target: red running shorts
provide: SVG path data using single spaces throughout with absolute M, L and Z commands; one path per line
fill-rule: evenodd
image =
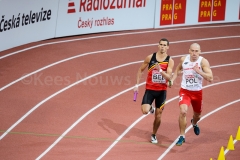
M 193 108 L 194 113 L 195 112 L 200 113 L 202 112 L 202 90 L 198 91 L 191 91 L 181 88 L 179 92 L 179 107 L 181 104 L 185 104 L 189 107 L 191 104 Z

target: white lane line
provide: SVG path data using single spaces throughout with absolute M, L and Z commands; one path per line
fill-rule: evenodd
M 237 27 L 240 25 L 238 24 L 236 25 L 228 25 L 210 26 L 201 26 L 193 27 L 175 28 L 165 29 L 157 30 L 143 31 L 137 32 L 125 33 L 115 34 L 105 35 L 97 36 L 82 38 L 68 40 L 53 42 L 45 43 L 34 46 L 17 51 L 10 53 L 0 57 L 0 61 L 2 59 L 21 52 L 36 48 L 43 46 L 54 44 L 70 42 L 75 41 L 84 40 L 100 38 L 110 37 L 117 36 L 131 35 L 136 34 L 142 34 L 154 32 L 162 32 L 166 31 L 181 30 L 198 29 L 198 28 L 202 29 L 215 28 L 232 27 Z
M 74 123 L 61 135 L 58 139 L 43 152 L 40 156 L 35 159 L 38 160 L 40 159 L 50 151 L 65 135 L 66 137 L 66 134 L 70 131 L 81 121 L 88 115 L 95 110 L 104 104 L 113 99 L 121 95 L 122 94 L 127 92 L 133 89 L 133 87 L 131 87 L 127 89 L 122 91 L 122 92 L 117 93 L 119 94 L 114 95 L 111 97 L 103 101 L 91 109 L 82 116 Z M 141 85 L 146 84 L 144 83 L 146 82 L 139 84 Z
M 211 66 L 211 68 L 216 68 L 226 66 L 236 65 L 240 64 L 240 62 L 235 63 L 225 64 L 215 66 Z
M 107 99 L 100 103 L 96 106 L 91 109 L 82 116 L 66 130 L 55 142 L 51 145 L 39 156 L 35 159 L 37 160 L 41 159 L 44 156 L 65 136 L 66 136 L 68 132 L 72 130 L 76 125 L 82 121 L 85 117 L 98 108 L 102 105 L 115 98 L 121 95 L 122 94 L 127 92 L 133 89 L 133 87 L 131 87 Z M 124 131 L 110 146 L 105 152 L 96 159 L 100 159 L 103 157 L 119 142 L 122 138 L 124 136 L 140 121 L 148 115 L 143 115 L 139 118 Z M 204 87 L 202 88 L 207 88 L 213 86 L 221 84 L 226 83 L 232 82 L 240 80 L 240 78 L 238 79 L 230 80 L 217 83 L 213 84 Z M 167 101 L 166 100 L 166 104 L 178 98 L 178 96 L 172 98 Z M 138 85 L 140 85 L 140 86 L 145 84 L 145 82 L 142 83 Z
M 39 159 L 44 156 L 47 152 L 57 144 L 69 131 L 73 128 L 84 118 L 93 111 L 98 108 L 102 105 L 116 97 L 132 89 L 132 87 L 120 92 L 120 94 L 115 95 L 106 100 L 102 102 L 98 105 L 94 107 L 86 113 L 80 118 L 64 132 L 53 144 L 40 155 L 37 159 Z M 114 141 L 114 143 L 103 153 L 106 153 L 101 155 L 103 156 L 118 142 L 130 129 L 142 119 L 147 115 L 144 115 L 141 117 L 130 126 L 118 139 Z M 202 88 L 207 88 L 209 86 L 213 86 L 215 85 L 224 83 L 226 81 L 222 82 L 221 82 L 209 85 Z M 166 104 L 169 102 L 178 98 L 178 96 L 175 97 L 167 101 Z M 140 84 L 141 85 L 145 84 L 145 82 Z M 221 67 L 224 65 L 219 65 L 219 67 Z M 217 66 L 214 66 L 212 67 L 217 68 Z M 226 66 L 229 66 L 229 64 L 226 64 Z M 225 83 L 230 82 L 232 81 L 228 81 Z M 238 80 L 240 80 L 239 78 Z
M 224 152 L 224 155 L 226 155 L 230 150 L 226 148 Z M 235 139 L 233 142 L 233 145 L 235 145 L 238 140 Z
M 113 143 L 95 160 L 100 160 L 102 158 L 116 145 L 129 131 L 139 122 L 148 115 L 143 115 L 139 118 L 126 129 Z M 176 97 L 174 97 L 166 101 L 166 105 L 167 104 L 172 101 L 178 98 L 178 96 Z
M 46 69 L 61 63 L 77 58 L 93 54 L 103 53 L 115 51 L 130 49 L 142 47 L 148 47 L 157 44 L 146 44 L 148 45 L 143 45 L 127 47 L 111 49 L 107 50 L 105 50 L 90 52 L 86 53 L 71 57 L 61 60 L 46 66 L 39 69 L 23 76 L 2 87 L 0 90 L 1 91 L 20 81 L 30 76 Z M 221 50 L 213 51 L 203 52 L 200 54 L 208 54 L 222 52 L 227 52 L 240 50 L 240 48 L 235 48 L 233 49 Z M 170 43 L 182 43 L 192 41 L 198 41 L 211 40 L 209 39 L 193 39 L 193 40 L 175 41 Z M 218 39 L 225 38 L 227 37 L 214 37 L 213 39 Z M 174 57 L 179 57 L 184 55 L 179 55 L 177 56 L 171 56 Z M 240 36 L 236 36 L 239 38 L 240 38 Z M 236 38 L 235 36 L 232 37 Z M 228 36 L 227 38 L 229 38 Z M 212 40 L 212 38 L 210 39 Z
M 110 68 L 96 73 L 82 79 L 62 89 L 57 92 L 56 92 L 43 100 L 40 102 L 35 106 L 31 109 L 23 116 L 16 122 L 6 131 L 0 136 L 0 140 L 6 136 L 10 131 L 22 121 L 35 110 L 44 103 L 57 95 L 78 84 L 86 80 L 103 73 L 119 68 L 130 65 L 137 63 L 139 63 L 139 61 L 135 62 L 132 62 Z
M 212 114 L 222 109 L 231 105 L 235 103 L 240 102 L 240 99 L 237 99 L 237 100 L 230 102 L 220 107 L 219 107 L 216 109 L 210 112 L 202 117 L 199 122 L 206 118 Z M 178 136 L 175 140 L 168 148 L 158 159 L 158 160 L 162 160 L 167 154 L 175 145 L 178 140 Z M 186 134 L 192 127 L 192 125 L 190 125 L 186 130 Z
M 131 125 L 116 139 L 112 145 L 111 144 L 107 150 L 106 150 L 97 158 L 98 160 L 104 157 L 117 143 L 121 140 L 123 136 L 126 136 L 124 135 L 130 131 L 128 130 L 131 130 L 134 126 L 136 124 L 142 119 L 146 116 L 143 116 L 141 117 Z M 235 79 L 221 82 L 216 83 L 203 87 L 203 89 L 206 88 L 213 86 L 222 84 L 232 82 L 239 81 L 240 79 L 239 77 L 239 79 Z M 166 104 L 167 104 L 172 101 L 178 99 L 179 96 L 175 96 L 177 97 L 174 97 L 170 99 L 167 102 L 166 100 Z M 177 140 L 175 140 L 173 143 L 172 145 L 174 146 L 175 144 L 174 142 Z
M 0 136 L 0 140 L 4 138 L 10 131 L 20 123 L 29 115 L 34 111 L 40 106 L 46 102 L 47 101 L 59 94 L 72 87 L 86 80 L 103 73 L 119 68 L 129 65 L 130 65 L 142 62 L 143 61 L 135 61 L 137 62 L 132 62 L 110 68 L 96 73 L 82 79 L 58 91 L 46 98 L 40 102 L 35 106 L 32 108 L 25 114 L 6 131 Z M 238 63 L 233 63 L 236 64 L 240 64 L 240 62 Z M 229 65 L 228 63 L 227 65 Z

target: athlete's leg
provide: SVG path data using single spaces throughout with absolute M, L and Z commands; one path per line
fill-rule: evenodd
M 180 110 L 179 117 L 179 124 L 180 134 L 179 139 L 176 144 L 177 146 L 181 146 L 185 141 L 185 133 L 187 122 L 186 115 L 188 110 L 188 106 L 190 106 L 190 97 L 188 95 L 188 91 L 181 88 L 179 92 L 179 106 Z
M 193 113 L 194 111 L 192 123 L 194 125 L 196 125 L 198 121 L 199 121 L 201 117 L 199 116 L 201 116 L 202 108 L 202 91 L 196 91 L 198 92 L 193 92 L 193 94 L 191 94 L 191 102 L 193 109 Z
M 156 109 L 155 114 L 155 118 L 153 124 L 153 132 L 154 136 L 156 134 L 161 123 L 161 118 L 165 103 L 166 99 L 167 92 L 166 90 L 162 90 L 162 91 L 155 92 L 158 93 L 154 96 L 156 96 L 155 103 Z
M 155 98 L 155 105 L 156 109 L 155 112 L 155 116 L 153 124 L 153 131 L 151 137 L 151 142 L 154 143 L 158 143 L 156 136 L 156 134 L 160 126 L 161 122 L 161 118 L 165 103 L 166 97 L 166 90 L 161 90 L 163 91 L 156 91 L 153 93 Z
M 156 134 L 159 127 L 161 123 L 161 118 L 163 110 L 159 108 L 156 108 L 155 114 L 155 118 L 153 124 L 153 134 L 155 135 Z
M 178 119 L 179 123 L 180 135 L 185 136 L 185 131 L 187 123 L 186 115 L 188 110 L 188 106 L 190 106 L 190 101 L 191 103 L 190 97 L 188 95 L 188 91 L 184 89 L 181 88 L 179 92 L 179 106 L 180 110 L 179 117 L 179 121 Z
M 180 106 L 179 105 L 180 110 L 179 119 L 179 123 L 180 135 L 178 140 L 176 144 L 177 146 L 181 146 L 185 141 L 185 132 L 187 123 L 186 116 L 188 108 L 188 105 L 186 104 L 179 104 Z
M 186 116 L 188 108 L 187 104 L 181 104 L 180 107 L 179 122 L 180 135 L 181 135 L 185 136 L 185 132 L 187 123 Z
M 201 117 L 201 113 L 194 112 L 193 117 L 193 119 L 192 124 L 195 125 L 196 125 L 198 121 L 199 121 Z
M 141 109 L 143 114 L 148 114 L 149 110 L 150 112 L 152 102 L 154 101 L 154 98 L 152 94 L 152 91 L 148 90 L 146 90 L 143 97 L 142 102 Z
M 144 114 L 148 114 L 149 110 L 151 109 L 151 105 L 149 104 L 142 104 L 141 108 L 142 110 L 143 115 Z
M 191 120 L 192 126 L 193 124 L 194 133 L 197 135 L 201 134 L 200 133 L 200 129 L 198 125 L 197 124 L 197 123 L 200 119 L 201 118 L 202 106 L 202 91 L 197 91 L 199 92 L 194 92 L 191 97 L 192 101 L 191 101 L 193 109 L 193 119 Z
M 201 134 L 200 133 L 200 129 L 198 125 L 197 124 L 197 123 L 200 119 L 201 113 L 195 112 L 194 110 L 193 119 L 191 120 L 192 126 L 193 124 L 194 133 L 197 135 Z

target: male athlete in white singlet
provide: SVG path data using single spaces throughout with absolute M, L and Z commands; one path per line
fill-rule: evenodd
M 172 78 L 172 84 L 174 84 L 174 81 L 177 77 L 180 71 L 182 71 L 182 75 L 181 88 L 179 92 L 179 105 L 180 109 L 179 122 L 180 134 L 179 139 L 176 145 L 181 146 L 185 141 L 185 131 L 187 123 L 186 117 L 187 111 L 189 106 L 192 105 L 193 111 L 193 117 L 191 120 L 194 129 L 194 133 L 197 135 L 201 134 L 200 133 L 200 129 L 197 123 L 200 119 L 201 114 L 202 110 L 202 83 L 203 79 L 204 79 L 210 82 L 213 80 L 213 75 L 208 60 L 198 55 L 201 53 L 200 46 L 200 45 L 196 43 L 192 43 L 190 47 L 189 52 L 190 54 L 181 58 L 180 62 L 177 67 Z

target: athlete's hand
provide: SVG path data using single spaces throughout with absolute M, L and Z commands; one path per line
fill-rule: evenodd
M 193 70 L 197 73 L 200 73 L 200 68 L 199 70 L 198 64 L 195 64 L 194 68 L 193 66 Z
M 173 81 L 169 80 L 167 83 L 167 85 L 170 89 L 173 85 Z
M 161 74 L 162 70 L 160 64 L 159 65 L 156 61 L 155 65 L 155 69 L 157 69 Z
M 134 93 L 136 90 L 138 93 L 138 84 L 136 84 L 133 89 Z
M 178 77 L 180 75 L 182 75 L 183 71 L 181 70 L 180 69 L 177 73 Z

